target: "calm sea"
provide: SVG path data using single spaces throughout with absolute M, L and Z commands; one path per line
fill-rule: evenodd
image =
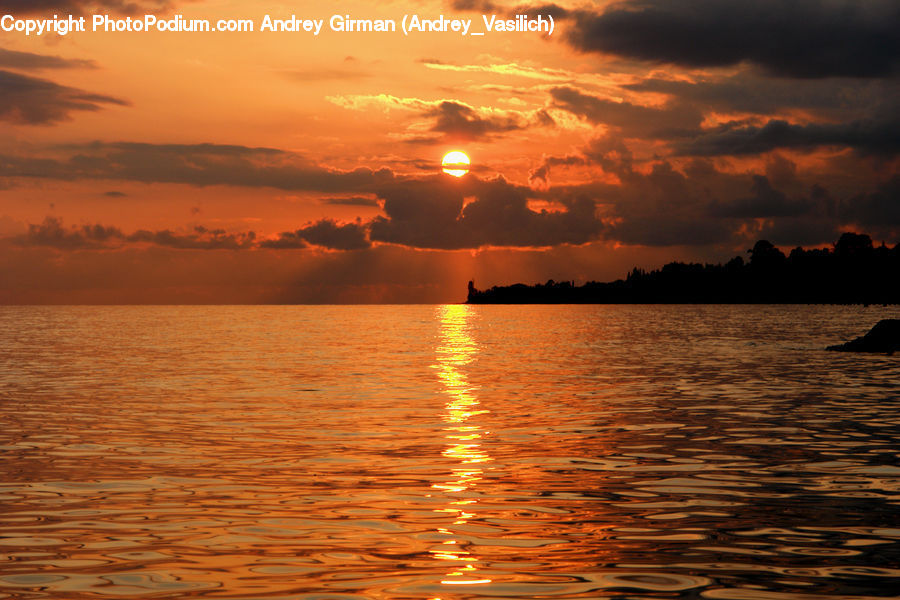
M 467 598 L 690 598 L 766 600 L 900 596 L 900 357 L 828 353 L 822 347 L 858 336 L 897 308 L 747 306 L 446 306 L 136 307 L 0 307 L 0 598 L 458 599 Z

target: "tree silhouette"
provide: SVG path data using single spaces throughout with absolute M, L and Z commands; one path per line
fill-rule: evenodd
M 749 262 L 738 255 L 724 265 L 671 262 L 656 270 L 632 269 L 624 280 L 602 283 L 592 281 L 579 286 L 569 281 L 531 285 L 518 284 L 481 290 L 469 283 L 468 302 L 473 303 L 821 303 L 900 304 L 900 243 L 890 249 L 885 244 L 875 248 L 869 235 L 847 232 L 829 249 L 793 249 L 788 256 L 767 240 L 759 240 L 749 251 Z

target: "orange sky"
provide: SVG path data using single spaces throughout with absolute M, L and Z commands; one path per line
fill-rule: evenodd
M 874 0 L 860 14 L 835 13 L 834 3 L 810 2 L 799 9 L 771 0 L 764 14 L 751 3 L 686 0 L 684 13 L 661 0 L 520 7 L 477 0 L 418 2 L 259 3 L 239 0 L 138 1 L 129 14 L 210 19 L 284 17 L 326 19 L 323 33 L 78 33 L 36 36 L 0 33 L 0 302 L 438 302 L 463 300 L 468 278 L 481 286 L 552 279 L 605 280 L 676 259 L 718 261 L 743 252 L 760 236 L 783 246 L 823 245 L 852 228 L 896 244 L 899 227 L 897 41 L 866 48 L 854 39 L 877 39 L 897 7 Z M 555 15 L 555 33 L 489 33 L 480 38 L 452 33 L 339 33 L 326 30 L 332 14 L 401 20 L 405 14 L 470 19 L 481 30 L 481 14 L 507 16 L 517 13 Z M 0 0 L 0 13 L 28 19 L 73 14 L 125 14 L 115 0 Z M 451 148 L 468 152 L 474 168 L 459 181 L 440 173 L 440 158 Z M 786 45 L 781 54 L 761 52 L 763 34 Z M 793 48 L 799 32 L 809 47 Z

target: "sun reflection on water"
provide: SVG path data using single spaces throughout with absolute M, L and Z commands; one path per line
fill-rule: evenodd
M 436 350 L 438 376 L 448 397 L 443 418 L 447 425 L 444 429 L 448 445 L 441 455 L 459 462 L 459 466 L 453 468 L 451 480 L 431 486 L 448 494 L 450 506 L 434 511 L 445 514 L 453 521 L 451 526 L 438 528 L 438 532 L 449 537 L 439 547 L 429 550 L 435 559 L 452 562 L 452 569 L 440 583 L 447 585 L 469 585 L 491 583 L 490 579 L 478 575 L 479 559 L 468 550 L 468 545 L 454 538 L 453 528 L 462 529 L 475 515 L 474 508 L 478 501 L 470 495 L 484 474 L 483 464 L 491 460 L 481 443 L 488 433 L 478 424 L 477 417 L 490 412 L 481 408 L 477 396 L 477 387 L 469 383 L 465 368 L 476 358 L 478 347 L 468 331 L 472 308 L 466 305 L 446 305 L 438 308 L 440 323 L 440 343 Z

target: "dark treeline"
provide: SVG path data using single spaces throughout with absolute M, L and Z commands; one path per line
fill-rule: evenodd
M 503 303 L 517 304 L 530 303 L 823 303 L 846 304 L 900 304 L 900 245 L 874 247 L 871 238 L 866 234 L 844 233 L 833 248 L 807 250 L 797 247 L 787 256 L 767 240 L 758 241 L 749 252 L 749 261 L 738 256 L 724 264 L 669 263 L 660 269 L 649 271 L 634 268 L 626 279 L 605 283 L 591 281 L 579 287 L 568 281 L 560 282 L 550 281 L 532 286 L 521 284 L 478 290 L 469 282 L 468 302 L 478 304 Z

